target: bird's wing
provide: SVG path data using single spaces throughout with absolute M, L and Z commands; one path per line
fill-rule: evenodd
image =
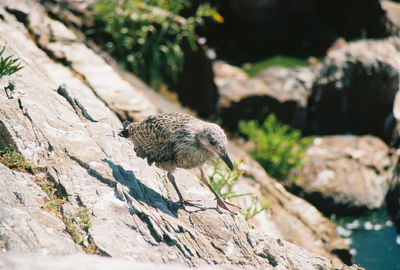
M 131 132 L 135 140 L 147 141 L 155 143 L 159 143 L 168 142 L 172 140 L 175 140 L 177 135 L 192 121 L 197 121 L 194 117 L 185 114 L 177 113 L 165 113 L 167 114 L 156 115 L 147 117 L 146 119 L 139 123 L 131 127 Z
M 135 123 L 129 127 L 130 131 L 131 137 L 135 145 L 135 150 L 138 156 L 143 158 L 147 158 L 149 162 L 169 161 L 175 159 L 175 145 L 180 136 L 184 135 L 186 126 L 192 121 L 196 119 L 188 115 L 177 113 L 167 113 L 159 115 L 150 116 L 141 122 Z

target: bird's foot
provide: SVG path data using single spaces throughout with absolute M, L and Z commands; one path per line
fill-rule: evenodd
M 217 199 L 217 211 L 221 213 L 231 214 L 235 215 L 239 212 L 241 208 L 238 206 L 230 203 L 226 201 L 220 200 Z
M 204 210 L 204 207 L 196 202 L 198 202 L 201 200 L 186 200 L 181 202 L 182 206 L 183 209 L 188 212 L 193 212 L 197 211 Z

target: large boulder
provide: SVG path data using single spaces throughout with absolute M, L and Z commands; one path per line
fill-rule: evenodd
M 390 141 L 394 126 L 393 111 L 394 101 L 399 89 L 400 77 L 400 37 L 394 37 L 375 41 L 369 40 L 350 43 L 340 49 L 332 51 L 325 59 L 318 72 L 312 88 L 312 94 L 308 103 L 308 113 L 309 132 L 315 134 L 325 134 L 352 133 L 361 135 L 368 134 L 373 134 Z
M 247 78 L 243 76 L 238 76 L 239 72 L 234 73 L 224 72 L 224 69 L 228 69 L 229 65 L 218 62 L 213 65 L 216 75 L 215 81 L 218 87 L 220 98 L 218 106 L 218 114 L 222 121 L 224 126 L 231 130 L 236 130 L 238 121 L 244 119 L 264 118 L 267 114 L 271 112 L 276 114 L 279 120 L 297 126 L 304 126 L 307 99 L 309 98 L 312 84 L 314 78 L 314 74 L 311 68 L 295 68 L 293 69 L 281 67 L 270 68 L 261 72 L 252 78 Z
M 0 2 L 0 12 L 4 22 L 0 27 L 0 39 L 8 48 L 5 53 L 20 56 L 24 68 L 13 76 L 0 79 L 0 87 L 6 91 L 0 92 L 1 105 L 0 113 L 1 142 L 15 144 L 18 150 L 34 167 L 32 179 L 24 175 L 29 181 L 20 182 L 26 188 L 17 188 L 22 193 L 9 202 L 13 207 L 27 196 L 24 190 L 39 190 L 45 205 L 53 199 L 57 202 L 51 213 L 54 226 L 46 229 L 48 221 L 42 218 L 30 218 L 28 213 L 27 219 L 36 220 L 38 234 L 32 234 L 30 245 L 25 250 L 14 244 L 29 227 L 24 223 L 17 226 L 9 226 L 2 222 L 0 228 L 10 237 L 1 239 L 1 252 L 20 251 L 37 252 L 48 245 L 42 243 L 48 239 L 63 238 L 63 245 L 69 245 L 72 254 L 75 250 L 143 262 L 166 263 L 177 263 L 192 266 L 208 264 L 238 264 L 268 269 L 332 269 L 336 268 L 357 269 L 342 265 L 339 254 L 329 253 L 334 250 L 346 250 L 347 246 L 334 233 L 333 225 L 306 202 L 289 194 L 260 168 L 256 181 L 270 181 L 268 188 L 264 188 L 264 196 L 271 196 L 272 209 L 276 209 L 276 228 L 283 227 L 281 236 L 290 237 L 290 232 L 302 233 L 289 225 L 279 226 L 284 219 L 278 216 L 287 216 L 290 224 L 303 224 L 321 248 L 315 250 L 330 258 L 324 258 L 284 241 L 261 233 L 253 228 L 240 216 L 221 215 L 212 209 L 190 214 L 181 210 L 175 202 L 178 198 L 163 171 L 149 166 L 145 161 L 137 157 L 130 142 L 117 136 L 121 123 L 118 117 L 125 118 L 114 102 L 115 89 L 108 93 L 100 91 L 103 86 L 96 83 L 96 68 L 102 63 L 102 69 L 113 71 L 98 55 L 82 44 L 79 38 L 62 24 L 49 18 L 37 1 L 17 1 Z M 191 172 L 179 170 L 175 174 L 178 184 L 186 197 L 200 200 L 207 205 L 214 206 L 212 194 L 199 184 L 197 177 Z M 139 119 L 155 112 L 142 104 L 152 104 L 142 92 L 128 84 L 136 97 L 143 99 L 143 103 L 132 103 L 126 113 L 133 113 L 132 118 Z M 33 26 L 39 21 L 50 28 L 57 27 L 60 40 L 56 34 L 45 47 L 38 39 L 31 39 L 35 34 Z M 105 72 L 100 74 L 119 84 L 124 81 L 118 72 L 112 72 L 109 78 Z M 3 198 L 13 198 L 14 189 L 12 185 L 7 189 L 0 189 Z M 154 99 L 159 111 L 168 111 L 172 106 L 160 107 L 164 103 Z M 37 214 L 40 209 L 48 211 L 40 201 L 32 206 Z M 84 57 L 84 61 L 70 52 L 67 44 L 73 44 L 75 54 Z M 322 227 L 315 234 L 314 221 Z M 54 249 L 53 255 L 62 255 L 61 251 Z M 299 244 L 311 240 L 307 239 L 298 239 Z M 326 231 L 337 237 L 335 241 L 328 235 Z M 124 101 L 124 91 L 119 98 Z M 67 34 L 68 42 L 63 43 Z
M 389 180 L 392 167 L 392 162 L 388 146 L 378 138 L 370 136 L 364 136 L 360 137 L 347 135 L 349 136 L 332 136 L 315 138 L 312 144 L 308 147 L 304 160 L 304 164 L 298 169 L 292 172 L 293 181 L 287 183 L 288 189 L 304 198 L 310 202 L 323 212 L 327 214 L 334 214 L 343 215 L 356 214 L 368 210 L 378 209 L 383 205 L 389 186 Z

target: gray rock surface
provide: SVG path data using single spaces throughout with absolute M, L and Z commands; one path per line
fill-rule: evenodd
M 304 165 L 291 173 L 295 180 L 287 185 L 293 192 L 305 198 L 322 211 L 328 214 L 355 214 L 367 210 L 378 209 L 383 205 L 389 186 L 389 181 L 393 164 L 388 146 L 378 138 L 370 136 L 329 136 L 316 138 L 308 148 L 304 160 Z
M 222 118 L 224 126 L 232 130 L 237 129 L 237 124 L 239 120 L 246 119 L 252 119 L 264 116 L 269 112 L 275 113 L 280 121 L 298 126 L 304 125 L 306 105 L 314 78 L 314 74 L 311 68 L 298 68 L 292 69 L 281 67 L 270 68 L 261 72 L 252 78 L 248 78 L 241 76 L 239 71 L 233 72 L 234 68 L 222 63 L 218 62 L 213 65 L 216 75 L 215 80 L 219 90 L 220 98 L 218 106 L 219 116 Z
M 314 134 L 333 134 L 350 132 L 356 134 L 374 134 L 391 142 L 394 123 L 393 104 L 399 89 L 400 55 L 400 37 L 392 37 L 387 39 L 374 41 L 370 40 L 355 42 L 331 52 L 325 59 L 319 70 L 313 86 L 313 92 L 308 105 L 309 113 L 310 132 Z
M 15 270 L 30 270 L 34 269 L 41 270 L 74 270 L 79 269 L 102 270 L 107 270 L 111 269 L 116 270 L 124 270 L 128 269 L 143 270 L 163 269 L 168 270 L 177 270 L 194 269 L 182 265 L 174 264 L 169 265 L 152 263 L 151 262 L 145 263 L 133 262 L 125 259 L 112 259 L 98 256 L 82 254 L 76 254 L 65 256 L 46 256 L 34 254 L 28 254 L 10 253 L 12 254 L 0 255 L 0 269 Z M 193 268 L 199 270 L 209 270 L 224 269 L 228 270 L 241 269 L 238 267 L 227 265 L 217 267 L 204 265 L 199 267 Z
M 97 74 L 90 69 L 109 70 L 102 75 L 112 74 L 109 78 L 98 78 L 104 82 L 112 81 L 116 85 L 123 85 L 126 81 L 108 65 L 75 39 L 62 24 L 47 17 L 36 1 L 5 1 L 0 3 L 0 13 L 4 21 L 0 26 L 0 42 L 8 47 L 6 53 L 20 57 L 24 68 L 12 76 L 0 79 L 0 110 L 1 146 L 14 142 L 22 154 L 35 168 L 33 176 L 16 174 L 29 182 L 23 182 L 21 192 L 30 193 L 33 208 L 25 211 L 28 222 L 13 227 L 6 224 L 15 224 L 21 219 L 14 210 L 5 211 L 5 222 L 0 223 L 0 230 L 10 237 L 3 246 L 1 251 L 38 252 L 44 248 L 50 249 L 53 255 L 87 251 L 91 244 L 95 253 L 138 262 L 177 263 L 192 266 L 208 264 L 236 264 L 273 269 L 333 269 L 337 267 L 347 269 L 357 268 L 343 266 L 338 257 L 329 253 L 332 249 L 346 247 L 338 238 L 330 244 L 332 248 L 322 250 L 333 262 L 289 243 L 257 232 L 240 216 L 220 215 L 214 209 L 213 195 L 200 185 L 196 175 L 188 171 L 179 170 L 175 176 L 184 196 L 198 199 L 210 206 L 210 210 L 189 214 L 176 207 L 177 198 L 163 171 L 147 165 L 146 161 L 137 158 L 129 141 L 116 136 L 122 126 L 117 116 L 124 117 L 125 112 L 135 119 L 154 113 L 152 103 L 128 84 L 133 94 L 123 91 L 116 95 L 116 89 L 109 88 L 110 93 L 104 93 L 97 81 Z M 314 231 L 312 223 L 321 220 L 311 218 L 321 214 L 304 201 L 289 194 L 272 180 L 265 190 L 265 195 L 276 194 L 281 198 L 271 200 L 282 205 L 277 207 L 288 210 L 277 214 L 275 219 L 283 223 L 279 216 L 289 216 L 298 223 L 308 223 L 310 234 Z M 57 187 L 57 194 L 62 193 L 62 211 L 55 213 L 45 213 L 39 198 L 49 199 L 31 180 L 37 177 Z M 43 27 L 62 29 L 54 32 L 72 40 L 77 57 L 55 38 L 50 40 L 47 45 L 38 39 L 38 33 L 33 31 L 40 21 Z M 78 224 L 82 218 L 76 216 L 85 208 L 91 223 L 81 230 L 86 241 L 74 243 L 66 232 L 69 219 Z M 18 202 L 12 196 L 13 189 L 11 184 L 9 189 L 0 189 L 0 194 L 15 208 Z M 143 99 L 143 102 L 131 102 L 128 109 L 116 105 L 115 97 L 124 101 L 133 98 Z M 315 234 L 313 241 L 329 242 L 332 237 Z M 295 224 L 286 224 L 281 235 L 296 230 Z M 333 225 L 326 220 L 327 225 L 316 232 L 334 231 Z M 65 248 L 51 248 L 58 238 Z M 257 177 L 258 181 L 265 181 L 266 174 L 261 170 Z M 28 237 L 24 232 L 33 230 L 39 232 Z M 31 190 L 37 190 L 38 195 L 31 194 Z M 301 239 L 305 243 L 311 239 Z M 55 57 L 56 53 L 64 55 Z
M 35 177 L 29 174 L 16 172 L 11 170 L 0 163 L 0 254 L 10 250 L 17 252 L 30 252 L 34 251 L 40 254 L 55 254 L 59 255 L 80 252 L 83 250 L 72 241 L 69 234 L 65 232 L 65 226 L 63 222 L 52 214 L 41 208 L 46 195 L 35 182 Z
M 85 44 L 80 36 L 60 22 L 49 18 L 46 14 L 46 10 L 41 5 L 26 1 L 11 1 L 5 1 L 5 6 L 10 13 L 15 14 L 19 21 L 25 25 L 27 31 L 33 36 L 36 41 L 38 46 L 51 58 L 69 67 L 71 71 L 79 77 L 79 74 L 85 74 L 81 81 L 88 87 L 92 89 L 97 98 L 108 101 L 107 105 L 112 110 L 116 112 L 120 118 L 126 118 L 134 120 L 142 120 L 149 114 L 153 114 L 158 112 L 155 106 L 148 101 L 140 92 L 143 85 L 139 84 L 133 85 L 123 80 L 111 66 L 99 55 Z
M 103 270 L 107 270 L 111 269 L 118 270 L 132 269 L 139 270 L 151 270 L 159 268 L 169 270 L 183 270 L 187 269 L 206 270 L 214 270 L 218 269 L 223 270 L 230 270 L 243 269 L 241 266 L 225 265 L 214 266 L 204 265 L 194 268 L 176 264 L 171 264 L 171 265 L 151 263 L 152 262 L 144 263 L 134 262 L 121 259 L 113 259 L 90 255 L 78 254 L 63 256 L 49 256 L 26 254 L 10 253 L 12 254 L 0 255 L 0 268 L 10 270 L 29 270 L 33 269 L 48 270 L 71 270 L 80 269 Z M 282 258 L 278 258 L 270 257 L 269 259 L 277 263 L 276 267 L 269 268 L 262 268 L 265 269 L 288 269 L 281 266 Z M 320 257 L 319 269 L 325 269 L 326 265 L 323 259 Z M 356 270 L 358 269 L 362 270 L 362 268 L 354 267 L 344 267 L 343 270 L 352 269 Z M 290 268 L 293 269 L 309 269 L 305 263 L 301 268 Z M 257 269 L 253 267 L 246 267 L 246 269 Z M 274 242 L 269 245 L 279 245 Z M 282 250 L 280 251 L 287 252 L 286 250 Z M 293 247 L 292 244 L 289 249 Z

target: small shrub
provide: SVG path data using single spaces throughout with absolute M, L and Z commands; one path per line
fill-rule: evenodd
M 239 121 L 239 128 L 240 132 L 248 136 L 249 140 L 253 143 L 253 147 L 251 153 L 256 160 L 263 166 L 270 175 L 280 181 L 284 181 L 287 180 L 288 175 L 291 170 L 302 165 L 302 158 L 308 145 L 313 141 L 309 138 L 302 138 L 299 130 L 291 128 L 287 125 L 280 123 L 274 114 L 270 114 L 264 122 L 260 124 L 256 121 Z
M 20 63 L 16 63 L 19 61 L 19 58 L 13 58 L 13 56 L 3 57 L 3 54 L 5 50 L 5 46 L 0 49 L 0 78 L 5 76 L 10 75 L 18 71 L 24 67 L 20 66 Z
M 32 173 L 32 165 L 26 161 L 24 157 L 17 151 L 16 146 L 12 145 L 8 145 L 1 149 L 0 150 L 0 162 L 11 169 L 20 170 L 18 171 L 28 172 Z
M 242 208 L 240 212 L 246 220 L 247 220 L 253 217 L 257 214 L 269 208 L 269 203 L 260 203 L 258 198 L 251 193 L 237 193 L 233 190 L 234 186 L 239 178 L 243 173 L 239 168 L 240 163 L 234 163 L 234 167 L 232 171 L 228 169 L 220 159 L 216 158 L 212 160 L 213 168 L 213 173 L 209 176 L 210 180 L 210 184 L 217 193 L 224 199 L 229 199 L 247 196 L 250 200 L 250 204 Z
M 104 47 L 114 55 L 123 67 L 136 74 L 156 89 L 160 88 L 165 78 L 169 81 L 176 81 L 178 72 L 183 68 L 184 55 L 181 46 L 182 42 L 186 41 L 191 45 L 192 49 L 196 49 L 196 38 L 195 27 L 203 24 L 203 17 L 210 16 L 217 21 L 222 21 L 222 17 L 208 4 L 203 4 L 198 7 L 195 15 L 187 18 L 180 17 L 179 15 L 183 9 L 190 7 L 191 3 L 189 0 L 123 0 L 119 1 L 111 0 L 98 0 L 93 3 L 94 16 L 97 27 L 89 30 L 87 34 L 103 34 L 107 40 Z

